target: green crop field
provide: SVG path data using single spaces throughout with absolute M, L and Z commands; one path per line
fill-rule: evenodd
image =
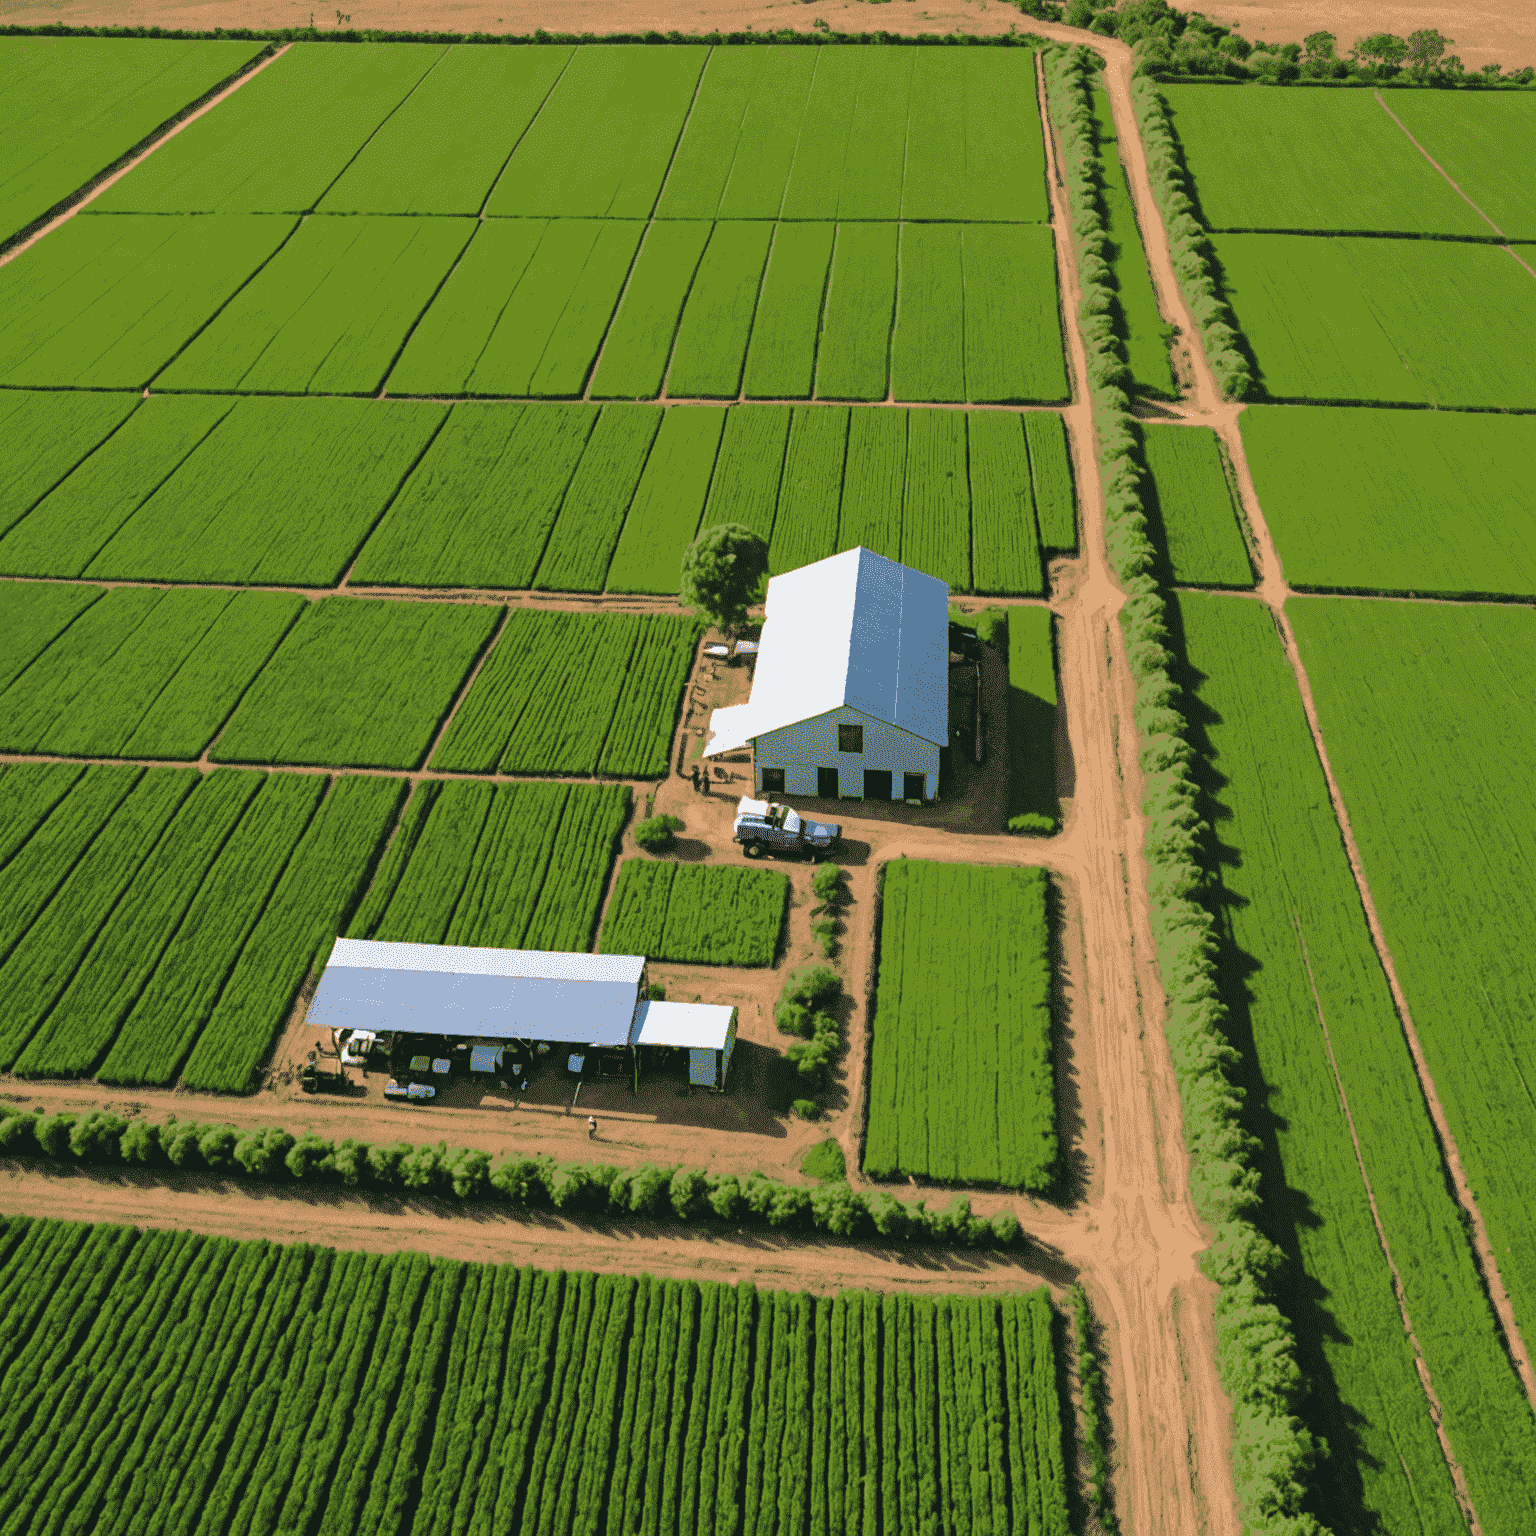
M 258 216 L 104 218 L 82 215 L 71 219 L 0 270 L 0 385 L 50 388 L 143 389 L 292 233 L 294 219 Z
M 210 755 L 219 761 L 411 768 L 421 767 L 437 733 L 504 611 L 491 605 L 431 604 L 338 597 L 311 603 L 243 699 Z
M 830 269 L 837 226 L 828 223 L 788 224 L 777 225 L 756 309 L 742 390 L 747 398 L 787 399 L 808 398 L 813 390 L 818 327 Z
M 901 556 L 904 563 L 938 577 L 953 587 L 969 590 L 972 585 L 970 562 L 970 501 L 967 471 L 967 422 L 959 411 L 914 410 L 909 412 L 905 493 L 903 498 Z
M 291 594 L 129 587 L 113 589 L 60 632 L 0 691 L 0 750 L 47 755 L 195 760 L 207 746 L 298 616 L 304 600 Z M 37 583 L 0 583 L 0 626 L 21 636 L 40 635 L 78 587 Z
M 1508 337 L 1536 331 L 1536 281 L 1512 255 L 1492 246 L 1443 241 L 1292 237 L 1283 235 L 1224 234 L 1213 241 L 1236 318 L 1258 361 L 1260 383 L 1273 400 L 1430 405 L 1446 408 L 1536 409 L 1536 351 L 1507 345 Z
M 599 953 L 637 955 L 664 962 L 757 967 L 773 965 L 790 895 L 788 876 L 778 871 L 730 866 L 700 865 L 632 858 L 621 863 L 598 943 Z
M 691 616 L 668 614 L 583 614 L 516 610 L 508 621 L 433 757 L 432 766 L 439 770 L 525 774 L 599 774 L 620 777 L 661 777 L 666 772 L 679 702 L 693 659 L 699 626 Z
M 74 584 L 29 584 L 7 583 L 0 586 L 0 691 L 4 689 L 86 609 L 104 595 L 104 588 Z
M 473 220 L 364 217 L 349 219 L 309 218 L 261 271 L 155 381 L 155 389 L 248 393 L 376 395 L 406 338 L 476 229 Z
M 254 42 L 72 37 L 6 37 L 0 40 L 0 97 L 7 105 L 0 131 L 0 243 L 45 215 L 205 94 L 243 69 L 264 47 Z
M 973 590 L 985 593 L 1039 594 L 1045 590 L 1026 440 L 1021 419 L 1015 413 L 977 413 L 972 414 L 967 422 L 972 550 Z
M 1536 510 L 1529 493 L 1528 466 L 1536 461 L 1536 419 L 1496 414 L 1301 407 L 1254 407 L 1238 418 L 1256 487 L 1289 584 L 1300 589 L 1510 597 L 1536 597 Z
M 1254 577 L 1227 477 L 1217 434 L 1210 428 L 1168 425 L 1144 428 L 1143 439 L 1148 471 L 1144 497 L 1151 536 L 1165 558 L 1165 578 L 1180 585 L 1234 588 L 1253 587 Z
M 983 1529 L 1001 1536 L 1064 1536 L 1069 1528 L 1056 1321 L 1048 1290 L 981 1297 L 786 1293 L 720 1284 L 491 1265 L 11 1217 L 0 1228 L 7 1350 L 0 1419 L 8 1428 L 5 1467 L 41 1465 L 54 1474 L 17 1483 L 17 1521 L 119 1532 L 139 1518 L 151 1529 L 237 1529 L 255 1536 L 303 1528 L 375 1536 L 443 1536 L 455 1530 L 592 1531 L 848 1532 Z M 248 1155 L 237 1134 L 211 1131 L 198 1143 L 227 1166 Z M 107 1466 L 87 1478 L 91 1449 Z
M 830 510 L 842 501 L 844 470 L 851 411 L 834 407 L 794 408 L 780 483 L 770 546 L 769 574 L 776 575 L 833 555 L 837 548 L 837 523 Z
M 1536 916 L 1530 872 L 1536 857 L 1536 820 L 1529 795 L 1536 677 L 1536 616 L 1526 607 L 1304 599 L 1288 604 L 1328 747 L 1391 954 L 1442 1105 L 1492 1240 L 1501 1274 L 1523 1330 L 1536 1318 L 1536 1253 L 1526 1175 L 1536 1144 L 1525 1086 L 1533 1067 L 1529 1034 L 1516 1022 L 1531 1015 L 1536 973 L 1526 942 Z
M 1393 92 L 1387 97 L 1387 105 L 1434 160 L 1508 239 L 1536 241 L 1536 193 L 1529 170 L 1536 155 L 1536 100 L 1529 92 L 1447 93 L 1427 91 Z M 1487 238 L 1486 224 L 1475 232 Z
M 1023 425 L 1028 444 L 1034 496 L 1042 551 L 1074 553 L 1078 546 L 1076 503 L 1070 448 L 1064 418 L 1055 412 L 1033 412 L 1023 415 Z
M 447 52 L 441 45 L 363 43 L 340 48 L 323 43 L 298 42 L 211 112 L 197 120 L 102 195 L 91 207 L 102 212 L 177 213 L 294 213 L 312 210 L 373 134 Z
M 0 780 L 0 799 L 6 806 L 5 860 L 0 869 L 0 998 L 4 1011 L 0 1061 L 23 1076 L 99 1074 L 110 1082 L 170 1084 L 183 1075 L 189 1085 L 243 1092 L 286 1021 L 294 997 L 349 913 L 400 799 L 403 781 L 373 777 L 330 781 L 323 775 L 269 775 L 224 769 L 201 777 L 194 771 L 13 763 Z
M 629 803 L 629 791 L 620 785 L 595 787 L 542 783 L 489 784 L 429 779 L 418 784 L 369 889 L 346 931 L 350 936 L 377 940 L 555 950 L 586 950 L 592 942 L 608 874 Z
M 897 859 L 884 866 L 878 983 L 874 1012 L 871 1075 L 864 1169 L 873 1178 L 910 1174 L 946 1181 L 985 1182 L 1038 1190 L 1048 1187 L 1056 1174 L 1057 1145 L 1051 1011 L 1052 971 L 1048 876 L 1040 869 L 967 866 Z
M 761 405 L 729 412 L 700 528 L 732 522 L 749 528 L 767 542 L 772 536 L 788 441 L 794 413 L 792 407 Z
M 1233 597 L 1180 594 L 1176 606 L 1202 738 L 1197 741 L 1219 837 L 1220 983 L 1264 1181 L 1257 1218 L 1290 1261 L 1280 1294 L 1296 1325 L 1300 1365 L 1312 1385 L 1304 1415 L 1330 1445 L 1316 1497 L 1346 1529 L 1455 1528 L 1461 1519 L 1357 1165 L 1356 1140 L 1401 1285 L 1404 1304 L 1442 1409 L 1449 1442 L 1485 1528 L 1514 1533 L 1530 1527 L 1536 1508 L 1524 1469 L 1536 1456 L 1536 1425 L 1499 1337 L 1355 887 L 1296 685 L 1265 607 Z M 1307 600 L 1288 604 L 1290 613 L 1348 606 L 1382 612 L 1380 604 L 1337 605 Z M 1421 856 L 1409 875 L 1415 900 L 1423 897 L 1429 865 Z M 1370 749 L 1395 784 L 1401 772 L 1379 740 Z M 1441 796 L 1416 819 L 1442 825 L 1449 809 Z M 1446 1049 L 1467 1049 L 1466 1031 L 1445 1032 Z M 1442 921 L 1432 942 L 1437 952 L 1448 930 Z M 1382 670 L 1367 665 L 1362 674 L 1379 683 Z M 1350 1106 L 1345 1120 L 1334 1071 Z
M 1455 235 L 1477 239 L 1492 238 L 1488 226 L 1432 166 L 1382 108 L 1374 92 L 1363 90 L 1272 90 L 1257 86 L 1163 86 L 1173 125 L 1196 185 L 1200 209 L 1209 228 L 1223 230 Z M 1446 100 L 1462 112 L 1479 103 L 1459 93 Z M 1398 102 L 1429 94 L 1389 92 L 1388 105 L 1396 112 Z
M 0 431 L 4 436 L 7 454 L 6 477 L 0 488 L 0 540 L 41 499 L 119 427 L 140 403 L 138 395 L 7 390 L 0 392 Z
M 1047 607 L 1015 606 L 1008 609 L 1007 652 L 1008 683 L 1009 816 L 1028 815 L 1042 816 L 1059 823 L 1061 814 L 1057 773 L 1058 690 L 1052 613 Z
M 720 222 L 715 225 L 695 271 L 686 302 L 678 322 L 667 378 L 667 394 L 676 398 L 734 399 L 739 393 L 755 307 L 775 227 L 763 222 Z
M 883 400 L 888 396 L 890 329 L 895 314 L 899 225 L 862 223 L 839 225 L 826 289 L 816 367 L 816 393 L 824 399 Z

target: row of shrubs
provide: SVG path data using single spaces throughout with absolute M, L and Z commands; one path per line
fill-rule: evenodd
M 815 1119 L 821 1111 L 821 1098 L 830 1082 L 832 1070 L 843 1046 L 842 1028 L 837 1012 L 843 997 L 842 981 L 837 972 L 826 966 L 812 966 L 788 976 L 774 1010 L 775 1023 L 781 1032 L 799 1037 L 785 1052 L 786 1059 L 795 1067 L 804 1092 L 817 1096 L 795 1100 L 793 1109 L 802 1118 Z M 822 865 L 819 871 L 835 868 L 831 865 Z
M 1113 1508 L 1110 1481 L 1109 1425 L 1105 1382 L 1097 1348 L 1097 1328 L 1087 1296 L 1081 1285 L 1075 1283 L 1068 1289 L 1068 1299 L 1074 1318 L 1078 1383 L 1081 1391 L 1084 1444 L 1089 1460 L 1089 1492 L 1100 1527 L 1112 1536 L 1119 1530 Z
M 695 1224 L 715 1222 L 864 1239 L 1008 1249 L 1027 1241 L 1013 1211 L 986 1218 L 974 1215 L 968 1198 L 958 1195 L 940 1210 L 901 1201 L 882 1189 L 863 1195 L 840 1180 L 809 1188 L 755 1175 L 710 1174 L 696 1168 L 648 1165 L 634 1168 L 559 1162 L 548 1156 L 495 1157 L 480 1149 L 398 1142 L 385 1146 L 325 1139 L 310 1131 L 300 1137 L 273 1125 L 242 1131 L 229 1125 L 125 1117 L 108 1112 L 43 1114 L 0 1104 L 0 1157 L 45 1157 L 62 1163 L 178 1169 L 284 1184 L 313 1184 L 488 1202 L 592 1218 L 638 1217 Z
M 1226 1016 L 1216 985 L 1217 938 L 1201 859 L 1212 835 L 1200 809 L 1181 691 L 1174 679 L 1164 596 L 1157 583 L 1142 499 L 1145 460 L 1140 430 L 1130 411 L 1118 296 L 1105 260 L 1101 166 L 1089 82 L 1096 61 L 1087 47 L 1054 51 L 1046 68 L 1050 111 L 1057 128 L 1083 283 L 1082 313 L 1111 561 L 1127 598 L 1120 615 L 1135 681 L 1153 933 L 1167 1005 L 1165 1028 L 1181 1092 L 1195 1206 L 1213 1236 L 1201 1264 L 1219 1287 L 1216 1314 L 1219 1371 L 1234 1411 L 1233 1476 L 1245 1530 L 1270 1536 L 1315 1536 L 1324 1529 L 1302 1507 L 1318 1448 L 1295 1412 L 1306 1390 L 1290 1323 L 1271 1299 L 1283 1255 L 1254 1225 L 1260 1198 L 1255 1139 L 1242 1126 L 1242 1097 L 1228 1073 L 1238 1058 L 1225 1033 Z

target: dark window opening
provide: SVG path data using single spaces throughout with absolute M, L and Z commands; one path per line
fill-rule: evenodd
M 863 750 L 863 729 L 861 725 L 839 724 L 838 729 L 839 752 L 861 754 Z
M 764 793 L 783 793 L 785 789 L 785 771 L 781 768 L 770 768 L 764 767 L 761 771 L 761 788 Z
M 839 769 L 830 767 L 817 767 L 817 795 L 822 798 L 837 798 L 839 794 Z
M 888 770 L 873 770 L 865 769 L 863 777 L 864 799 L 889 801 L 893 796 L 892 773 Z
M 926 775 L 919 773 L 904 773 L 903 798 L 907 800 L 923 800 L 926 796 Z

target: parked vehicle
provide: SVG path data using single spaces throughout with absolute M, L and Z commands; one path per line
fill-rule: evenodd
M 421 1102 L 429 1102 L 437 1097 L 437 1088 L 430 1084 L 391 1078 L 384 1088 L 384 1095 L 387 1100 L 412 1103 Z
M 781 853 L 807 853 L 815 860 L 830 852 L 840 835 L 840 825 L 813 822 L 793 810 L 775 803 L 743 797 L 740 801 L 734 823 L 733 839 L 743 845 L 745 856 L 752 858 Z
M 349 1083 L 343 1072 L 321 1071 L 313 1061 L 303 1064 L 300 1073 L 300 1087 L 303 1092 L 312 1094 L 321 1092 L 344 1093 L 348 1091 Z
M 343 1067 L 350 1066 L 366 1067 L 367 1061 L 377 1042 L 377 1037 L 372 1031 L 353 1031 L 342 1047 L 340 1058 Z

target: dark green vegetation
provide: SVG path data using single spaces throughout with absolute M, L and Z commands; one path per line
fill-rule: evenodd
M 16 1482 L 13 1512 L 36 1528 L 56 1517 L 114 1533 L 141 1519 L 156 1527 L 428 1534 L 482 1526 L 559 1533 L 607 1529 L 869 1533 L 980 1521 L 991 1531 L 1062 1536 L 1068 1530 L 1053 1313 L 1046 1291 L 995 1298 L 913 1298 L 848 1291 L 831 1298 L 727 1286 L 358 1253 L 12 1217 L 1 1230 L 9 1347 L 0 1407 L 10 1425 L 5 1465 L 49 1470 Z
M 601 953 L 641 955 L 657 961 L 742 966 L 765 966 L 773 964 L 788 902 L 789 879 L 782 871 L 627 859 L 620 867 L 598 944 Z
M 1536 982 L 1528 940 L 1536 914 L 1530 871 L 1536 858 L 1536 821 L 1529 793 L 1536 669 L 1536 614 L 1524 607 L 1318 600 L 1296 600 L 1288 605 L 1328 748 L 1408 1008 L 1522 1329 L 1529 1332 L 1536 1312 L 1536 1259 L 1525 1176 L 1536 1144 L 1527 1107 L 1531 1038 L 1515 1021 L 1528 1016 Z
M 1529 493 L 1529 466 L 1536 461 L 1536 418 L 1496 414 L 1304 407 L 1253 407 L 1239 417 L 1244 444 L 1264 513 L 1290 586 L 1310 590 L 1525 597 L 1536 595 L 1536 508 Z
M 266 49 L 248 41 L 195 42 L 139 39 L 0 38 L 0 97 L 6 104 L 0 148 L 0 243 L 38 220 L 259 55 Z
M 1007 610 L 1006 653 L 1008 680 L 1009 821 L 1022 817 L 1034 818 L 1024 831 L 1054 832 L 1061 816 L 1057 775 L 1058 698 L 1052 614 L 1048 608 L 1015 606 Z
M 836 1140 L 830 1138 L 814 1146 L 801 1161 L 800 1170 L 804 1176 L 821 1181 L 843 1179 L 846 1175 L 846 1162 L 842 1148 Z
M 0 537 L 42 497 L 119 426 L 140 402 L 133 394 L 78 393 L 62 395 L 53 391 L 0 391 L 0 428 L 7 444 L 7 468 L 5 484 L 0 490 Z
M 1057 1147 L 1051 1013 L 1052 968 L 1048 878 L 1044 870 L 954 865 L 899 859 L 885 865 L 864 1170 L 872 1177 L 912 1174 L 948 1182 L 984 1182 L 1039 1190 L 1048 1187 L 1055 1175 Z
M 665 773 L 682 690 L 692 664 L 698 632 L 693 619 L 676 614 L 570 614 L 521 610 L 513 612 L 433 757 L 434 768 L 470 772 L 593 774 L 618 777 L 660 777 Z
M 1312 1385 L 1304 1420 L 1333 1450 L 1318 1472 L 1317 1507 L 1335 1529 L 1396 1528 L 1438 1505 L 1441 1523 L 1455 1523 L 1454 1496 L 1374 1224 L 1370 1196 L 1403 1287 L 1404 1306 L 1444 1413 L 1445 1430 L 1485 1529 L 1513 1533 L 1529 1527 L 1536 1505 L 1520 1468 L 1536 1457 L 1536 1425 L 1503 1348 L 1366 923 L 1294 681 L 1268 613 L 1258 604 L 1185 594 L 1178 601 L 1202 770 L 1224 850 L 1215 900 L 1222 932 L 1217 975 L 1261 1156 L 1264 1228 L 1287 1259 L 1279 1296 L 1297 1324 L 1300 1362 Z M 1293 602 L 1304 635 L 1335 617 L 1357 621 L 1329 644 L 1308 644 L 1307 665 L 1347 657 L 1349 675 L 1372 679 L 1331 700 L 1336 742 L 1355 772 L 1370 758 L 1395 801 L 1402 798 L 1404 753 L 1426 764 L 1452 755 L 1429 747 L 1426 719 L 1403 718 L 1396 752 L 1380 737 L 1378 723 L 1422 693 L 1426 650 L 1445 666 L 1448 634 L 1409 655 L 1390 643 L 1379 604 Z M 1455 977 L 1440 957 L 1447 932 L 1478 930 L 1463 902 L 1495 910 L 1522 888 L 1503 871 L 1468 871 L 1447 907 L 1411 917 L 1415 941 L 1393 952 L 1399 963 L 1416 954 L 1420 977 L 1443 977 L 1422 1022 L 1430 1027 L 1448 1005 L 1465 1021 L 1440 1028 L 1434 1070 L 1443 1095 L 1439 1068 L 1454 1055 L 1476 1101 L 1452 1126 L 1468 1130 L 1463 1159 L 1481 1159 L 1492 1093 L 1513 1067 L 1500 1042 L 1497 1061 L 1474 1056 L 1491 1012 L 1482 998 L 1461 1000 L 1474 970 L 1480 986 L 1519 976 L 1495 934 L 1487 937 L 1489 961 Z M 1520 1113 L 1511 1102 L 1503 1123 L 1506 1199 L 1497 1201 L 1491 1169 L 1469 1167 L 1491 1225 L 1500 1213 L 1499 1263 L 1519 1272 L 1517 1249 L 1528 1217 L 1514 1183 Z M 1456 766 L 1447 760 L 1448 783 L 1426 790 L 1421 809 L 1372 818 L 1376 853 L 1453 812 Z M 1399 871 L 1397 915 L 1424 899 L 1424 869 L 1465 866 L 1448 841 L 1437 854 L 1411 844 L 1391 851 Z M 1498 609 L 1492 617 L 1512 658 L 1517 620 L 1530 616 Z M 1492 719 L 1480 743 L 1456 749 L 1463 765 L 1498 747 Z M 1335 724 L 1364 707 L 1376 711 L 1377 730 Z M 1379 691 L 1395 654 L 1403 682 L 1387 702 Z M 1483 698 L 1461 716 L 1472 727 Z M 1411 608 L 1430 617 L 1463 610 Z
M 1142 440 L 1148 469 L 1145 499 L 1150 536 L 1164 558 L 1163 579 L 1179 585 L 1236 588 L 1253 587 L 1254 577 L 1237 516 L 1217 433 L 1209 428 L 1174 425 L 1145 428 Z

